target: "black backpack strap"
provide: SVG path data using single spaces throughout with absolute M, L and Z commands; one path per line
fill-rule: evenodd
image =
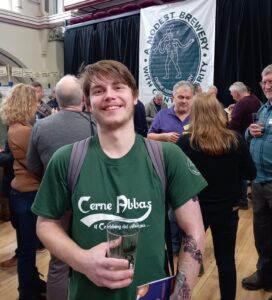
M 165 169 L 164 157 L 163 152 L 162 146 L 162 142 L 152 140 L 148 139 L 145 138 L 144 140 L 149 155 L 153 165 L 161 181 L 164 190 L 166 195 L 167 179 Z M 166 203 L 165 208 L 166 212 L 165 217 L 165 227 L 166 257 L 166 264 L 165 269 L 168 275 L 174 275 L 174 264 L 172 246 L 170 226 L 170 224 L 168 216 L 168 205 L 167 201 L 164 202 Z M 170 265 L 170 269 L 169 271 L 169 267 Z
M 90 141 L 90 136 L 89 138 L 79 141 L 73 144 L 72 150 L 69 163 L 67 178 L 68 184 L 68 188 L 72 194 L 74 190 L 79 174 L 87 152 Z

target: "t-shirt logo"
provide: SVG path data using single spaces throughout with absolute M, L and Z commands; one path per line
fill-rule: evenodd
M 86 226 L 90 227 L 97 222 L 115 220 L 124 220 L 132 222 L 142 222 L 147 219 L 150 214 L 152 210 L 152 205 L 151 201 L 138 201 L 134 198 L 130 199 L 124 195 L 121 195 L 116 197 L 116 206 L 111 203 L 96 203 L 92 201 L 90 196 L 82 196 L 78 201 L 78 207 L 79 211 L 85 215 L 81 220 Z M 141 211 L 143 214 L 137 218 L 133 219 L 121 217 L 127 212 L 134 210 Z
M 200 176 L 201 175 L 197 168 L 196 167 L 193 163 L 188 157 L 187 160 L 187 164 L 189 171 L 193 174 L 197 176 Z

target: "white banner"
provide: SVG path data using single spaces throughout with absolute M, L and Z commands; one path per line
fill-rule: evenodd
M 158 90 L 163 92 L 166 102 L 170 105 L 171 101 L 172 89 L 175 83 L 181 80 L 186 80 L 199 83 L 205 91 L 209 85 L 213 84 L 214 62 L 215 27 L 216 1 L 212 0 L 188 0 L 179 2 L 172 4 L 162 5 L 149 7 L 141 10 L 140 33 L 139 66 L 139 99 L 145 103 L 149 102 L 153 97 L 153 93 Z

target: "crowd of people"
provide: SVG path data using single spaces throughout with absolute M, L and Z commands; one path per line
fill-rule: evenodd
M 261 87 L 267 99 L 263 105 L 243 82 L 235 82 L 228 88 L 235 102 L 229 109 L 229 116 L 217 97 L 217 88 L 212 86 L 204 93 L 200 85 L 185 81 L 178 81 L 173 87 L 171 107 L 167 107 L 162 93 L 158 91 L 150 101 L 144 105 L 139 99 L 135 80 L 125 65 L 116 61 L 103 60 L 85 67 L 79 77 L 67 75 L 60 79 L 49 102 L 44 103 L 42 85 L 34 81 L 31 85 L 19 84 L 12 88 L 0 107 L 1 118 L 8 128 L 6 148 L 0 153 L 0 165 L 5 167 L 5 194 L 9 200 L 12 226 L 16 232 L 17 248 L 14 257 L 1 263 L 0 267 L 11 267 L 17 265 L 19 300 L 88 300 L 91 294 L 93 299 L 130 300 L 135 299 L 137 286 L 169 276 L 167 266 L 175 255 L 178 261 L 171 300 L 190 299 L 200 272 L 205 245 L 205 230 L 211 229 L 221 300 L 235 300 L 237 282 L 235 258 L 236 237 L 239 220 L 239 209 L 248 209 L 247 190 L 249 183 L 252 189 L 253 220 L 255 244 L 258 254 L 258 259 L 255 272 L 241 281 L 244 289 L 272 291 L 272 129 L 272 65 L 268 65 L 262 72 Z M 135 268 L 130 268 L 126 259 L 109 257 L 105 226 L 107 222 L 116 219 L 139 222 L 140 228 Z M 84 139 L 87 146 L 72 190 L 68 179 L 74 143 Z M 47 282 L 42 279 L 36 266 L 36 249 L 42 245 L 51 253 Z M 155 146 L 161 149 L 163 170 L 166 182 L 164 187 L 146 145 L 145 138 L 152 140 Z M 167 223 L 170 227 L 170 258 L 165 249 Z

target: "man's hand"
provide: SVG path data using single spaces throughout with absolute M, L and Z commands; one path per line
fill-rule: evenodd
M 128 261 L 124 259 L 112 258 L 106 257 L 108 243 L 106 242 L 98 245 L 88 250 L 84 250 L 83 249 L 84 253 L 81 260 L 81 266 L 77 269 L 84 274 L 95 284 L 100 287 L 106 287 L 111 289 L 124 288 L 132 283 L 133 275 L 133 270 L 128 269 L 129 265 Z
M 169 142 L 171 142 L 176 143 L 178 140 L 180 136 L 181 135 L 175 132 L 168 132 L 170 133 L 165 133 L 165 134 L 167 138 L 165 139 Z
M 259 137 L 262 136 L 263 132 L 263 127 L 256 123 L 252 123 L 249 127 L 249 131 L 251 136 L 255 137 Z

